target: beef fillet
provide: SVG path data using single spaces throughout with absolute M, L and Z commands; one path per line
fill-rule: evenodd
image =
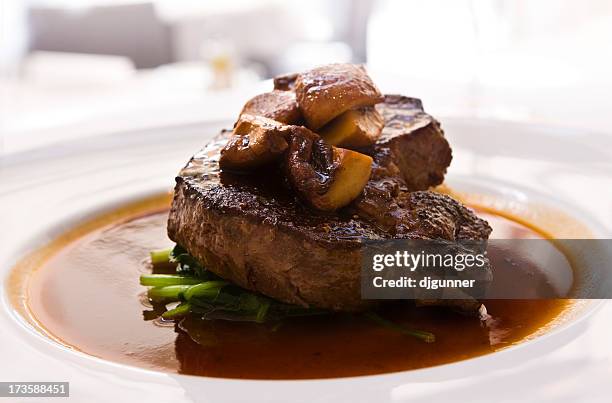
M 448 196 L 429 191 L 414 191 L 440 183 L 450 159 L 450 150 L 436 121 L 424 114 L 418 103 L 402 98 L 389 98 L 381 112 L 390 122 L 398 122 L 384 134 L 376 145 L 367 151 L 374 157 L 372 175 L 360 198 L 347 207 L 332 213 L 317 211 L 304 205 L 287 185 L 279 166 L 267 166 L 248 175 L 219 171 L 219 153 L 228 140 L 228 133 L 222 134 L 194 156 L 178 175 L 168 226 L 169 237 L 184 248 L 214 273 L 242 287 L 259 292 L 286 303 L 347 311 L 359 311 L 371 304 L 360 297 L 360 266 L 364 241 L 396 238 L 487 239 L 491 230 L 487 223 L 475 216 L 473 212 Z M 432 164 L 422 166 L 428 173 L 417 172 L 412 162 L 403 160 L 398 154 L 404 151 Z M 397 112 L 396 99 L 406 108 L 405 101 L 414 106 L 415 118 Z M 444 156 L 427 155 L 428 150 Z

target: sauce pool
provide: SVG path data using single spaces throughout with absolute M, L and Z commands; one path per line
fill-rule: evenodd
M 411 328 L 429 331 L 436 335 L 436 342 L 428 344 L 381 326 L 361 316 L 345 314 L 287 320 L 279 326 L 221 321 L 186 320 L 179 326 L 150 319 L 155 316 L 146 302 L 145 288 L 139 285 L 139 276 L 150 270 L 147 260 L 149 250 L 171 246 L 165 231 L 167 211 L 163 210 L 111 223 L 60 246 L 28 279 L 25 303 L 30 315 L 42 331 L 66 346 L 103 359 L 160 371 L 217 377 L 259 379 L 313 379 L 378 374 L 440 365 L 490 353 L 519 342 L 548 326 L 567 306 L 568 302 L 560 300 L 498 300 L 484 301 L 491 318 L 484 324 L 477 318 L 463 316 L 447 309 L 432 307 L 414 308 L 408 303 L 395 304 L 382 311 L 385 317 Z M 478 215 L 488 220 L 496 238 L 544 238 L 538 231 L 491 212 L 478 211 Z M 494 267 L 507 261 L 508 256 L 494 254 L 489 256 Z

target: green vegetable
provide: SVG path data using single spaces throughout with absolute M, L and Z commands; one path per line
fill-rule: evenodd
M 219 319 L 235 321 L 252 321 L 260 323 L 278 321 L 291 317 L 329 314 L 330 312 L 326 310 L 301 307 L 282 303 L 261 295 L 253 293 L 232 285 L 227 285 L 221 290 L 214 300 L 199 298 L 193 298 L 189 300 L 192 305 L 192 312 L 200 315 L 206 319 Z
M 270 308 L 273 304 L 273 300 L 244 290 L 238 287 L 230 285 L 226 285 L 222 290 L 221 288 L 213 298 L 211 292 L 207 290 L 205 295 L 195 296 L 190 299 L 192 306 L 192 312 L 200 315 L 206 319 L 219 319 L 235 321 L 253 321 L 261 323 L 269 319 L 268 314 Z
M 327 310 L 304 307 L 282 303 L 259 294 L 249 291 L 228 283 L 207 270 L 183 248 L 177 245 L 172 249 L 151 251 L 151 260 L 154 264 L 177 263 L 177 274 L 143 274 L 140 278 L 140 285 L 151 287 L 148 291 L 148 297 L 153 303 L 162 304 L 177 301 L 181 302 L 178 306 L 161 314 L 162 319 L 173 320 L 184 318 L 192 320 L 200 319 L 262 322 L 277 322 L 273 329 L 277 329 L 283 319 L 293 317 L 331 314 Z M 435 341 L 435 335 L 429 332 L 410 329 L 390 321 L 373 312 L 368 312 L 364 315 L 371 320 L 383 326 L 406 335 L 431 343 Z M 156 310 L 164 307 L 157 305 Z
M 152 264 L 155 265 L 160 264 L 169 263 L 171 258 L 172 248 L 167 248 L 169 249 L 155 250 L 150 252 L 150 256 Z
M 168 320 L 172 320 L 184 317 L 185 316 L 190 312 L 191 308 L 190 304 L 188 303 L 182 303 L 175 308 L 165 312 L 161 315 L 162 318 Z
M 202 280 L 194 277 L 188 276 L 179 275 L 159 274 L 144 274 L 140 276 L 140 284 L 144 286 L 150 286 L 155 287 L 175 285 L 191 285 L 198 284 L 202 282 Z
M 435 335 L 429 332 L 418 330 L 409 329 L 388 320 L 384 318 L 373 312 L 368 312 L 364 314 L 366 317 L 383 326 L 403 334 L 420 339 L 427 343 L 431 343 L 435 342 Z
M 271 305 L 270 301 L 264 301 L 258 308 L 255 320 L 256 322 L 261 323 L 265 321 L 266 320 L 266 316 L 268 312 Z
M 171 256 L 171 261 L 177 263 L 178 263 L 177 270 L 177 274 L 183 274 L 195 276 L 205 279 L 210 279 L 217 278 L 213 274 L 209 272 L 193 257 L 188 253 L 185 249 L 178 245 L 177 245 L 172 249 Z
M 191 287 L 190 285 L 169 285 L 171 286 L 157 287 L 150 288 L 148 292 L 148 297 L 154 302 L 161 302 L 165 303 L 173 301 L 178 301 L 183 298 L 183 293 Z
M 190 301 L 194 298 L 202 298 L 206 300 L 215 300 L 219 294 L 220 290 L 227 284 L 227 282 L 221 281 L 206 281 L 196 285 L 191 286 L 184 292 L 184 296 L 185 300 Z

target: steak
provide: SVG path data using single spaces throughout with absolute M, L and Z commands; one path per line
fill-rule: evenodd
M 405 183 L 406 189 L 410 191 L 424 190 L 442 183 L 447 169 L 452 159 L 452 152 L 438 121 L 424 111 L 421 100 L 399 95 L 385 95 L 383 103 L 378 104 L 376 108 L 383 117 L 385 124 L 380 137 L 372 150 L 373 156 L 377 162 L 378 166 L 388 168 L 391 164 L 395 165 Z
M 374 225 L 346 214 L 328 214 L 314 210 L 304 205 L 286 185 L 278 168 L 267 167 L 251 175 L 243 175 L 221 171 L 218 167 L 219 150 L 227 143 L 227 135 L 221 135 L 194 156 L 178 177 L 168 224 L 168 235 L 211 271 L 241 287 L 259 292 L 284 302 L 305 306 L 355 310 L 362 306 L 359 285 L 360 251 L 363 239 L 384 239 L 385 234 Z
M 485 221 L 474 221 L 469 227 L 455 226 L 450 222 L 443 226 L 434 225 L 424 226 L 422 221 L 412 218 L 414 211 L 411 206 L 416 198 L 429 198 L 431 193 L 410 193 L 416 191 L 426 190 L 443 182 L 444 176 L 452 158 L 452 151 L 438 122 L 431 116 L 424 112 L 422 103 L 419 99 L 396 95 L 385 95 L 385 101 L 375 106 L 384 118 L 385 124 L 381 136 L 373 147 L 362 151 L 372 156 L 374 160 L 370 179 L 359 198 L 352 205 L 354 213 L 377 224 L 380 228 L 395 237 L 410 237 L 416 233 L 422 236 L 452 240 L 457 239 L 466 239 L 473 235 L 477 239 L 486 239 L 491 231 Z M 453 203 L 441 202 L 434 196 L 428 209 L 429 217 L 441 209 L 452 209 L 453 212 L 442 213 L 442 217 L 451 216 L 453 221 L 463 220 L 462 216 L 467 214 L 465 220 L 472 221 L 473 213 Z M 454 234 L 447 233 L 454 227 Z M 442 234 L 442 229 L 448 232 Z
M 424 188 L 441 182 L 441 176 L 415 172 L 413 163 L 397 159 L 397 155 L 407 144 L 422 145 L 426 150 L 410 150 L 413 155 L 428 158 L 425 151 L 434 149 L 425 139 L 443 137 L 438 125 L 430 123 L 404 126 L 406 130 L 388 130 L 376 146 L 368 150 L 374 157 L 375 170 L 361 197 L 349 206 L 333 213 L 317 211 L 304 205 L 288 187 L 278 166 L 268 166 L 250 174 L 219 171 L 219 152 L 227 142 L 229 134 L 224 132 L 193 157 L 176 178 L 176 186 L 168 224 L 168 236 L 206 266 L 209 270 L 235 284 L 287 303 L 335 310 L 354 311 L 365 309 L 371 303 L 360 298 L 360 272 L 362 252 L 365 241 L 398 238 L 487 239 L 491 230 L 486 222 L 478 218 L 468 209 L 448 196 L 429 191 L 412 191 L 416 185 Z M 420 141 L 406 139 L 416 134 Z M 432 170 L 444 173 L 446 166 Z M 382 107 L 384 113 L 392 113 Z

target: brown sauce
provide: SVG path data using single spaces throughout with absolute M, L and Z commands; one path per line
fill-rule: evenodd
M 67 346 L 104 359 L 155 370 L 216 377 L 266 379 L 298 379 L 352 376 L 385 373 L 434 366 L 490 353 L 520 342 L 545 328 L 564 310 L 569 302 L 558 300 L 506 300 L 484 301 L 492 318 L 484 325 L 476 318 L 466 317 L 442 308 L 414 308 L 403 303 L 387 309 L 384 316 L 409 327 L 434 332 L 437 342 L 430 344 L 402 335 L 356 315 L 302 318 L 284 322 L 278 329 L 265 325 L 219 321 L 190 321 L 185 323 L 194 335 L 199 335 L 200 344 L 172 325 L 145 319 L 146 306 L 143 287 L 138 284 L 139 275 L 149 270 L 146 260 L 149 250 L 170 246 L 165 233 L 166 210 L 140 215 L 104 226 L 59 246 L 30 277 L 25 287 L 24 305 L 40 330 Z M 490 212 L 478 212 L 491 223 L 496 238 L 543 238 L 537 230 Z M 502 263 L 507 256 L 492 255 L 493 265 Z

